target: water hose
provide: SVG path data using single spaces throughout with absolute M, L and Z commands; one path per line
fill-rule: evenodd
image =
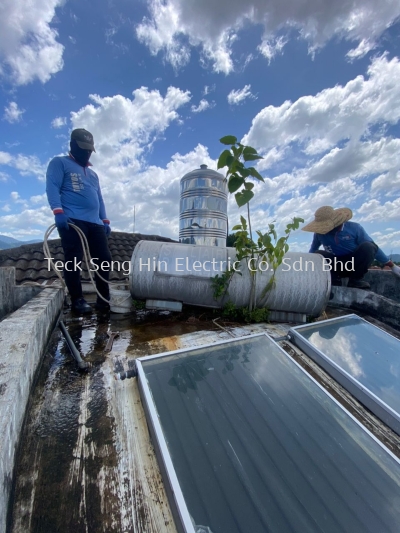
M 87 370 L 91 367 L 89 363 L 84 361 L 81 356 L 67 330 L 62 320 L 59 323 L 59 327 L 63 333 L 64 337 L 73 357 L 76 361 L 80 370 Z
M 44 254 L 46 259 L 48 259 L 53 269 L 57 276 L 60 280 L 63 288 L 66 292 L 67 289 L 64 280 L 61 275 L 59 271 L 57 270 L 51 257 L 48 242 L 49 237 L 56 227 L 53 223 L 46 231 L 44 238 L 43 248 Z M 92 260 L 90 255 L 89 246 L 85 235 L 81 229 L 77 226 L 71 223 L 68 223 L 70 227 L 74 228 L 80 238 L 84 257 L 85 259 L 86 265 L 90 265 Z M 108 303 L 109 303 L 109 300 L 102 296 L 96 287 L 92 272 L 88 267 L 88 273 L 92 284 L 99 298 Z M 99 278 L 110 285 L 112 284 L 102 277 L 96 269 L 95 273 Z

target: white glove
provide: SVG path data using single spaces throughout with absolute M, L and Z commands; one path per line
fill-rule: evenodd
M 394 274 L 398 277 L 400 277 L 400 267 L 397 265 L 393 265 L 391 268 L 391 269 L 393 273 Z

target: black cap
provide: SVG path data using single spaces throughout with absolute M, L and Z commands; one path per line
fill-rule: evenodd
M 74 129 L 71 133 L 71 140 L 75 140 L 78 144 L 79 148 L 88 150 L 95 151 L 93 135 L 88 131 L 84 129 L 80 128 L 78 129 Z

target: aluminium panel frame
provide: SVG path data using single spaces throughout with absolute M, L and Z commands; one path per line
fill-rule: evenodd
M 356 418 L 329 392 L 279 345 L 268 333 L 258 333 L 234 338 L 194 347 L 181 349 L 138 358 L 136 359 L 139 389 L 156 454 L 169 500 L 176 527 L 179 533 L 196 533 L 191 516 L 188 510 L 163 432 L 158 414 L 142 364 L 150 360 L 186 353 L 220 345 L 228 344 L 253 338 L 265 336 L 279 349 L 281 353 L 316 385 L 343 411 L 388 454 L 400 465 L 400 459 L 388 448 Z M 358 315 L 346 315 L 354 317 Z
M 400 414 L 387 404 L 380 398 L 325 354 L 308 340 L 301 335 L 301 329 L 310 328 L 310 324 L 306 324 L 290 328 L 288 335 L 288 339 L 321 367 L 343 387 L 382 421 L 400 436 Z M 336 323 L 351 318 L 357 318 L 375 329 L 381 329 L 355 314 L 350 314 L 325 320 L 318 322 L 320 324 Z M 400 342 L 397 338 L 386 332 L 385 333 Z

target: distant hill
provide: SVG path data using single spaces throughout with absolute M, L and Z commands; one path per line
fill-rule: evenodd
M 36 239 L 28 241 L 20 241 L 14 238 L 10 237 L 0 234 L 0 249 L 3 250 L 17 247 L 26 244 L 30 244 L 34 243 L 41 242 L 41 239 Z
M 390 256 L 392 261 L 396 262 L 400 262 L 400 254 L 391 254 L 391 256 Z

